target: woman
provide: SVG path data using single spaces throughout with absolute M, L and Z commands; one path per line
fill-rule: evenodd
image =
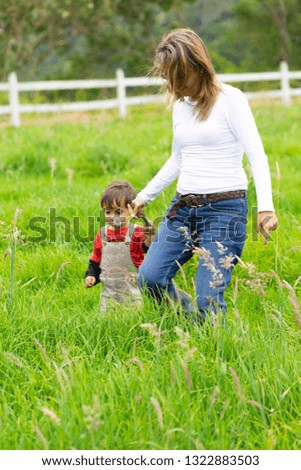
M 210 311 L 226 311 L 224 291 L 230 281 L 233 267 L 241 256 L 245 240 L 247 211 L 247 179 L 242 164 L 243 151 L 246 153 L 251 165 L 255 182 L 258 207 L 258 232 L 263 232 L 265 244 L 270 231 L 277 229 L 277 218 L 274 211 L 268 161 L 251 110 L 243 93 L 236 88 L 220 83 L 216 76 L 205 46 L 196 33 L 189 29 L 176 29 L 164 36 L 156 52 L 154 64 L 154 72 L 165 79 L 168 94 L 173 104 L 173 141 L 171 157 L 156 175 L 133 201 L 133 215 L 177 178 L 177 193 L 170 206 L 140 270 L 139 281 L 141 286 L 146 286 L 150 293 L 160 300 L 165 293 L 179 300 L 187 311 L 192 310 L 187 297 L 178 291 L 172 281 L 178 269 L 196 252 L 199 256 L 196 283 L 197 306 L 202 319 Z

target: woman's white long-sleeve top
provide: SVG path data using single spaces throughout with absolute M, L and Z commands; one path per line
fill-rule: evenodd
M 268 161 L 253 115 L 245 96 L 239 89 L 222 83 L 222 89 L 206 121 L 200 121 L 194 112 L 194 103 L 186 99 L 175 103 L 173 110 L 173 136 L 172 153 L 170 157 L 158 173 L 137 196 L 146 203 L 154 198 L 178 177 L 177 190 L 180 194 L 206 194 L 230 191 L 241 189 L 247 189 L 248 183 L 242 163 L 243 154 L 246 153 L 251 166 L 256 188 L 258 211 L 273 211 L 272 191 Z

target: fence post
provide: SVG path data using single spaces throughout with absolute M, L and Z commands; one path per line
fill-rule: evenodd
M 281 81 L 282 101 L 283 105 L 288 106 L 291 104 L 290 88 L 288 70 L 288 65 L 286 61 L 281 61 L 280 66 Z
M 18 83 L 17 76 L 15 72 L 11 72 L 13 73 L 10 73 L 8 78 L 9 94 L 9 101 L 11 112 L 11 122 L 12 126 L 16 127 L 20 127 L 20 119 L 19 104 L 18 87 Z
M 124 78 L 124 74 L 123 70 L 119 68 L 119 69 L 116 70 L 117 88 L 117 96 L 119 112 L 119 115 L 121 118 L 125 118 L 127 113 L 126 104 L 126 90 Z

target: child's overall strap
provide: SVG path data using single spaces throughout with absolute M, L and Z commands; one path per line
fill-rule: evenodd
M 103 242 L 107 242 L 107 226 L 103 226 L 102 228 L 101 226 L 101 238 Z
M 107 242 L 107 226 L 103 226 L 102 228 L 101 226 L 101 237 L 102 241 Z M 134 233 L 135 229 L 137 225 L 130 223 L 129 226 L 128 236 L 130 240 L 131 240 Z
M 129 229 L 128 234 L 130 239 L 132 239 L 132 237 L 134 233 L 135 229 L 137 226 L 137 225 L 130 223 L 129 225 Z

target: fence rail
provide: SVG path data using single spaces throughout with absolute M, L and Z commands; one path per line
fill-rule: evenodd
M 82 111 L 93 110 L 118 108 L 120 117 L 125 119 L 127 112 L 127 106 L 159 102 L 163 101 L 163 95 L 148 95 L 129 97 L 125 96 L 127 87 L 140 87 L 159 86 L 163 84 L 163 80 L 158 78 L 138 77 L 125 77 L 122 69 L 117 69 L 115 79 L 74 80 L 62 81 L 58 80 L 50 81 L 18 82 L 16 74 L 13 72 L 9 74 L 8 83 L 0 83 L 0 92 L 8 92 L 9 105 L 0 106 L 0 115 L 7 114 L 11 116 L 11 123 L 15 128 L 21 125 L 20 113 L 40 113 Z M 290 84 L 290 80 L 301 80 L 301 71 L 289 71 L 287 62 L 281 62 L 279 70 L 274 72 L 218 74 L 218 78 L 223 82 L 237 83 L 242 82 L 271 81 L 276 81 L 280 82 L 280 89 L 245 93 L 249 99 L 253 99 L 265 97 L 270 98 L 281 98 L 284 105 L 287 106 L 291 104 L 291 97 L 297 96 L 301 96 L 301 88 L 291 88 Z M 116 98 L 103 100 L 94 100 L 83 102 L 79 102 L 52 104 L 19 104 L 19 92 L 59 90 L 88 89 L 100 89 L 102 88 L 116 88 Z

